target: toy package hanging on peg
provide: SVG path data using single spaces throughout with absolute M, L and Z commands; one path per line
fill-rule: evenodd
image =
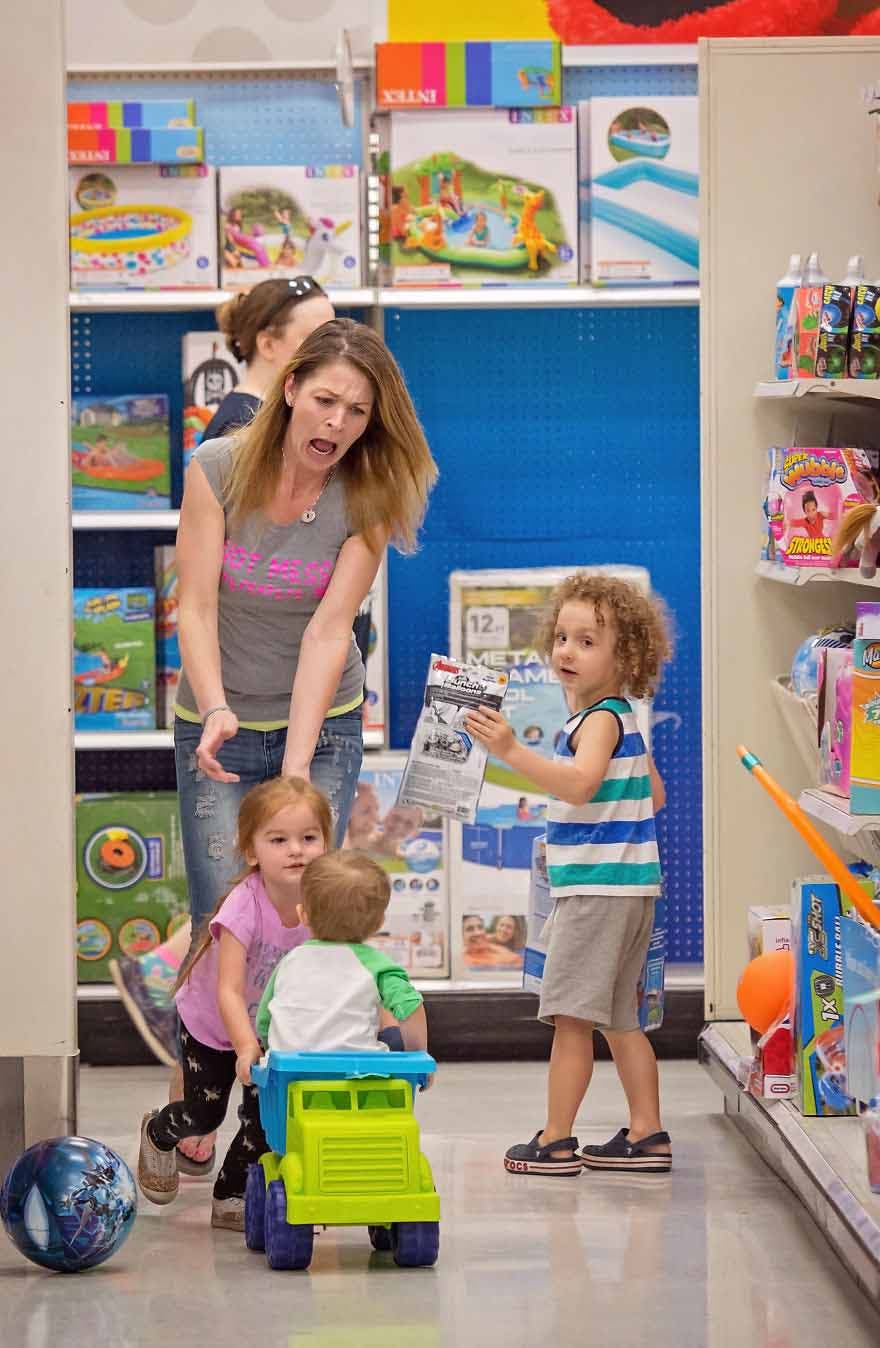
M 447 656 L 431 654 L 423 704 L 415 729 L 400 790 L 398 804 L 417 805 L 468 823 L 474 823 L 489 752 L 466 732 L 465 725 L 468 714 L 481 705 L 500 710 L 508 684 L 508 674 L 479 665 L 465 663 Z

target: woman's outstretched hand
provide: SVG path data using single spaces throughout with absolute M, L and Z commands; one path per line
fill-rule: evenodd
M 225 770 L 216 755 L 224 743 L 238 733 L 239 725 L 237 716 L 228 708 L 213 713 L 206 722 L 196 754 L 197 766 L 204 776 L 215 781 L 230 783 L 240 781 L 240 776 Z

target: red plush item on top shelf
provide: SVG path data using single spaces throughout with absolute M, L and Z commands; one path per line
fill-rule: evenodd
M 548 20 L 563 43 L 571 45 L 615 44 L 693 44 L 701 37 L 790 37 L 836 33 L 870 34 L 880 31 L 880 10 L 859 0 L 796 0 L 782 5 L 778 0 L 723 0 L 719 3 L 696 3 L 690 0 L 576 0 L 547 0 Z

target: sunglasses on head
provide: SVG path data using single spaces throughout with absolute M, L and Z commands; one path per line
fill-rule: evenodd
M 323 288 L 312 276 L 302 275 L 291 279 L 287 283 L 286 289 L 281 295 L 277 304 L 270 314 L 265 322 L 266 327 L 270 326 L 277 316 L 294 300 L 299 300 L 310 296 L 323 294 Z

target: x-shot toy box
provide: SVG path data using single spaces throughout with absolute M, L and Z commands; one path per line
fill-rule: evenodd
M 796 1065 L 801 1111 L 805 1116 L 852 1115 L 857 1111 L 847 1092 L 842 969 L 842 919 L 847 916 L 849 902 L 830 878 L 821 875 L 797 879 L 793 884 L 791 909 L 792 945 L 795 961 L 794 1033 Z

